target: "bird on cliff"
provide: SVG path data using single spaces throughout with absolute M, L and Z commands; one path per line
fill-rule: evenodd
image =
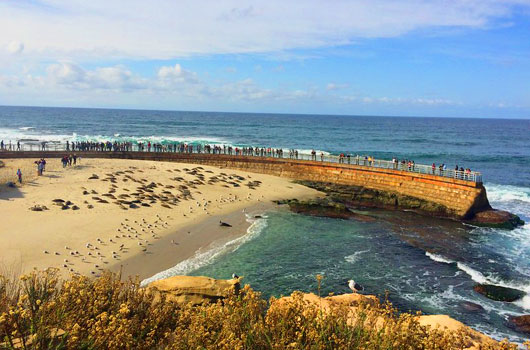
M 364 290 L 364 287 L 357 283 L 352 279 L 348 281 L 348 286 L 352 291 L 353 293 L 357 293 Z
M 233 280 L 234 279 L 239 279 L 239 276 L 234 273 L 232 275 Z

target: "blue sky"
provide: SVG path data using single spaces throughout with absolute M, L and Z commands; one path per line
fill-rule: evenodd
M 361 1 L 224 1 L 116 1 L 0 0 L 0 105 L 23 105 L 62 106 L 295 113 L 520 118 L 530 118 L 530 0 L 439 1 L 404 0 L 399 2 L 383 0 Z

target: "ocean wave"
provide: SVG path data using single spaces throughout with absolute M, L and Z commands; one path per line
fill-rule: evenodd
M 518 201 L 530 204 L 530 188 L 510 185 L 502 185 L 491 183 L 487 183 L 485 186 L 488 194 L 488 198 L 490 202 L 499 203 L 513 201 Z
M 223 244 L 213 245 L 203 252 L 202 248 L 195 252 L 194 256 L 177 264 L 173 267 L 158 273 L 153 276 L 143 280 L 140 285 L 144 286 L 154 281 L 178 275 L 185 275 L 204 266 L 208 265 L 215 261 L 218 257 L 235 251 L 244 244 L 260 235 L 263 230 L 267 225 L 267 221 L 265 218 L 257 219 L 250 219 L 247 214 L 247 221 L 252 222 L 246 234 Z
M 523 298 L 515 303 L 517 305 L 527 310 L 530 310 L 530 283 L 525 284 L 520 282 L 505 281 L 493 276 L 487 276 L 477 270 L 462 262 L 458 262 L 430 252 L 426 252 L 426 255 L 434 261 L 449 264 L 456 264 L 457 268 L 465 273 L 474 281 L 481 284 L 486 284 L 515 289 L 528 293 Z
M 82 141 L 103 142 L 107 141 L 130 142 L 135 143 L 142 142 L 163 143 L 172 143 L 179 142 L 198 144 L 212 144 L 234 146 L 232 141 L 215 137 L 205 136 L 186 136 L 162 135 L 158 136 L 152 135 L 127 135 L 122 132 L 116 132 L 111 135 L 97 134 L 88 134 L 80 135 L 74 131 L 72 134 L 56 134 L 43 131 L 38 131 L 33 127 L 22 127 L 17 129 L 7 128 L 0 128 L 0 139 L 15 142 L 22 139 L 33 139 L 39 142 L 51 142 Z
M 455 263 L 455 261 L 451 260 L 440 255 L 435 254 L 427 251 L 425 254 L 434 261 L 448 264 Z
M 370 251 L 370 249 L 366 250 L 360 251 L 358 251 L 354 253 L 351 255 L 345 256 L 344 259 L 346 261 L 349 263 L 353 263 L 357 262 L 360 258 L 361 255 Z

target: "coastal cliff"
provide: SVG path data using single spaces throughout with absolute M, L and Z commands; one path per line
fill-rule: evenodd
M 494 210 L 488 202 L 485 188 L 481 185 L 479 191 L 470 210 L 462 217 L 456 209 L 433 201 L 419 198 L 389 190 L 385 191 L 367 188 L 363 186 L 345 185 L 328 182 L 306 181 L 295 181 L 303 185 L 325 193 L 326 197 L 307 201 L 287 200 L 278 202 L 278 204 L 288 204 L 292 211 L 304 214 L 344 219 L 358 217 L 349 209 L 376 208 L 391 210 L 410 210 L 420 214 L 460 220 L 474 225 L 501 228 L 512 229 L 525 223 L 519 217 L 506 211 Z
M 57 279 L 57 271 L 51 269 L 44 271 L 35 271 L 21 277 L 17 284 L 0 277 L 0 348 L 19 349 L 73 349 L 86 348 L 109 349 L 146 349 L 161 348 L 184 349 L 313 349 L 420 349 L 429 350 L 450 349 L 517 350 L 517 345 L 496 341 L 475 331 L 455 320 L 443 315 L 425 316 L 399 312 L 387 303 L 381 304 L 375 296 L 352 294 L 324 297 L 296 292 L 287 297 L 266 301 L 247 285 L 241 288 L 239 279 L 229 280 L 214 280 L 207 277 L 177 276 L 142 287 L 134 280 L 121 281 L 121 276 L 107 272 L 101 277 L 93 279 L 75 275 L 66 280 Z
M 312 293 L 293 292 L 292 295 L 271 300 L 265 317 L 280 318 L 285 315 L 286 311 L 295 308 L 303 315 L 309 319 L 314 316 L 315 310 L 329 317 L 339 317 L 344 316 L 347 325 L 356 327 L 361 323 L 367 328 L 371 327 L 384 331 L 389 325 L 389 305 L 382 305 L 376 296 L 355 293 L 320 297 Z M 146 288 L 158 291 L 162 288 L 169 298 L 179 303 L 197 305 L 217 302 L 228 301 L 231 295 L 239 295 L 250 292 L 248 288 L 241 290 L 240 279 L 222 280 L 216 280 L 202 276 L 175 276 L 170 278 L 150 283 Z M 430 332 L 437 334 L 458 334 L 458 340 L 454 339 L 460 348 L 468 350 L 475 350 L 487 348 L 496 348 L 500 343 L 481 333 L 446 315 L 419 315 L 403 314 L 402 326 L 419 327 L 427 338 Z

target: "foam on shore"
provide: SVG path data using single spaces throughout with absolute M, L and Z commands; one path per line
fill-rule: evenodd
M 247 230 L 246 234 L 222 244 L 213 244 L 205 250 L 200 249 L 195 252 L 194 256 L 177 264 L 173 267 L 158 273 L 153 276 L 143 280 L 140 285 L 144 286 L 154 281 L 178 275 L 185 275 L 206 265 L 213 263 L 218 257 L 235 251 L 242 245 L 260 235 L 263 230 L 267 225 L 266 215 L 261 217 L 263 218 L 255 219 L 247 214 L 247 221 L 251 223 Z

